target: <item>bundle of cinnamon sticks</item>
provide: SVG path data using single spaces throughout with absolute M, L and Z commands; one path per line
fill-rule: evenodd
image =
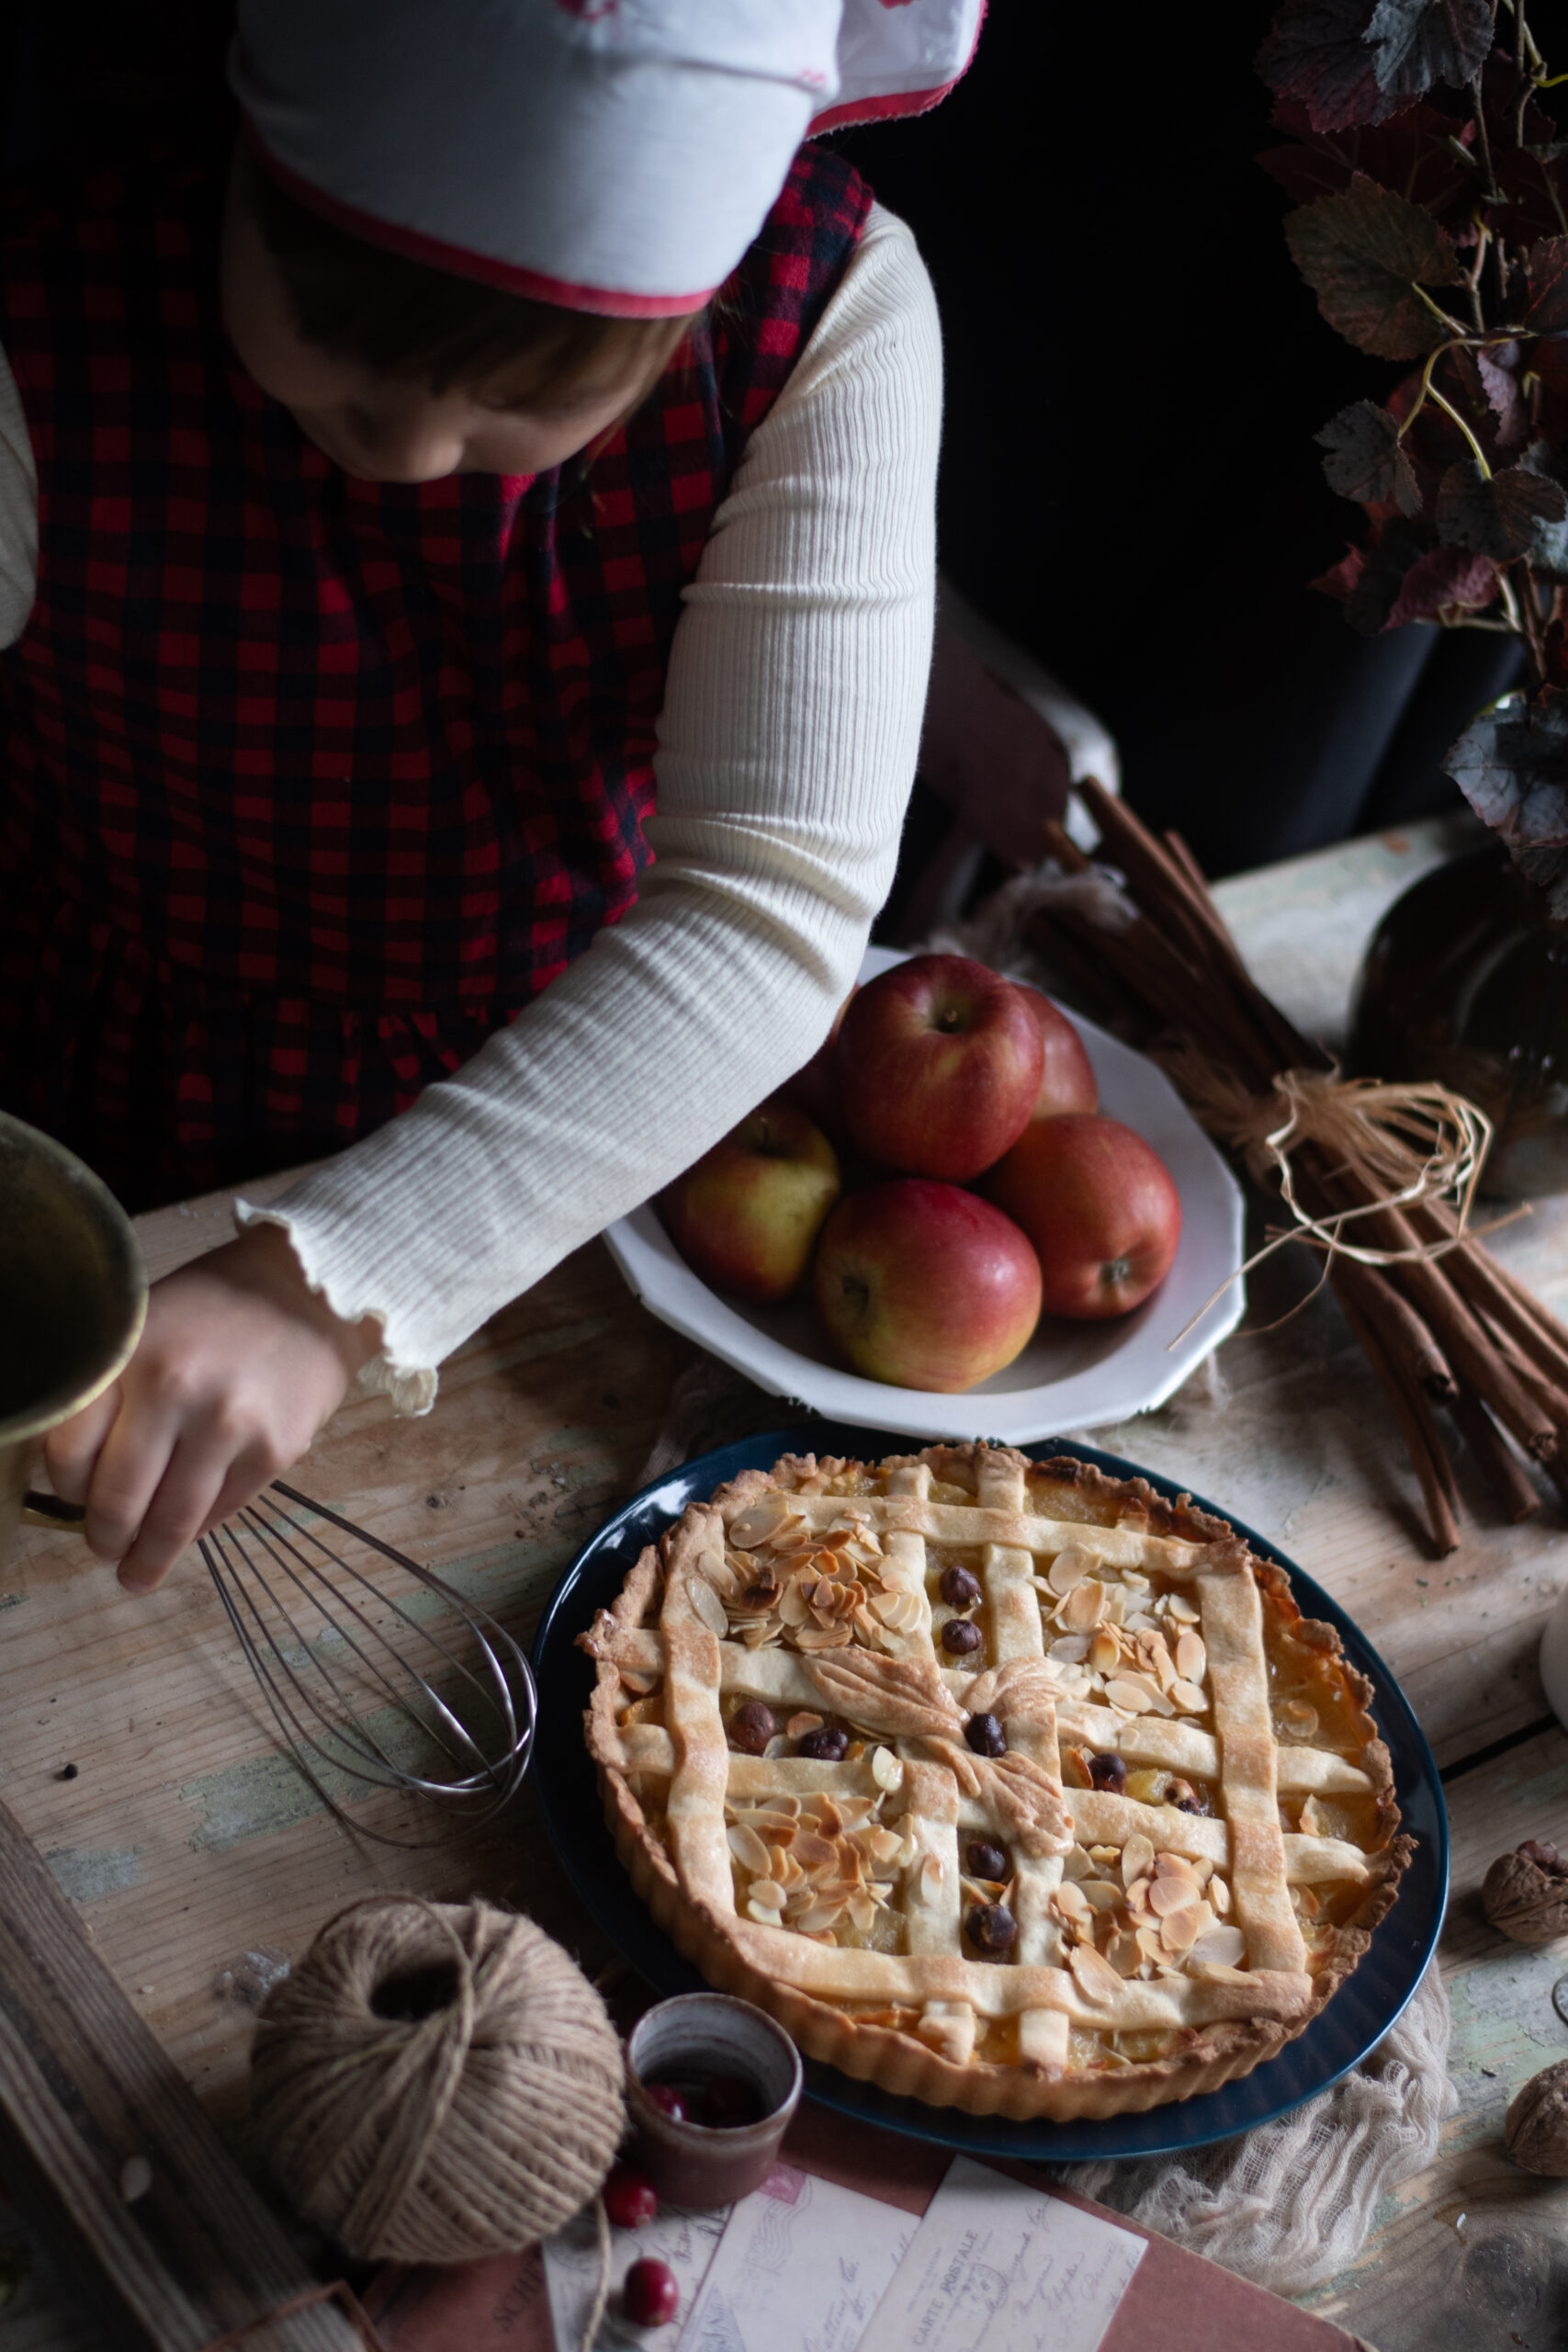
M 1539 1510 L 1542 1497 L 1526 1464 L 1532 1463 L 1568 1498 L 1568 1331 L 1467 1232 L 1452 1202 L 1438 1197 L 1390 1207 L 1388 1182 L 1342 1149 L 1329 1153 L 1307 1136 L 1293 1142 L 1289 1159 L 1295 1200 L 1311 1217 L 1330 1223 L 1354 1210 L 1353 1225 L 1337 1228 L 1388 1260 L 1372 1265 L 1336 1250 L 1328 1253 L 1328 1278 L 1397 1419 L 1420 1485 L 1435 1553 L 1457 1546 L 1459 1498 L 1450 1431 L 1461 1434 L 1508 1518 L 1517 1522 Z M 1266 1107 L 1279 1102 L 1275 1081 L 1285 1071 L 1332 1071 L 1330 1057 L 1303 1036 L 1250 978 L 1190 851 L 1175 832 L 1157 838 L 1120 801 L 1090 781 L 1078 789 L 1100 831 L 1101 858 L 1121 872 L 1136 916 L 1118 924 L 1097 914 L 1092 898 L 1062 898 L 1030 918 L 1032 944 L 1089 998 L 1120 1013 L 1167 1068 L 1196 1115 L 1214 1131 L 1216 1097 L 1240 1088 Z M 1090 863 L 1060 827 L 1051 826 L 1047 848 L 1066 873 L 1082 872 Z

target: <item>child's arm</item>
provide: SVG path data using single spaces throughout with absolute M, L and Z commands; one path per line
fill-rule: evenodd
M 870 924 L 889 886 L 914 763 L 931 652 L 941 343 L 928 280 L 907 231 L 878 212 L 774 409 L 755 431 L 712 532 L 675 637 L 658 753 L 659 815 L 646 828 L 656 856 L 635 908 L 452 1080 L 429 1087 L 412 1109 L 303 1180 L 257 1218 L 284 1223 L 316 1296 L 302 1283 L 252 1284 L 242 1258 L 243 1315 L 179 1276 L 158 1287 L 161 1369 L 138 1358 L 121 1388 L 125 1430 L 62 1432 L 51 1448 L 80 1487 L 90 1476 L 93 1520 L 112 1553 L 145 1500 L 144 1531 L 124 1563 L 138 1583 L 153 1582 L 198 1528 L 305 1445 L 336 1402 L 366 1329 L 386 1335 L 361 1384 L 387 1388 L 401 1411 L 429 1408 L 438 1363 L 499 1306 L 689 1164 L 810 1056 L 855 977 Z M 98 1485 L 147 1442 L 167 1466 L 148 1501 L 149 1474 L 127 1475 L 98 1519 Z

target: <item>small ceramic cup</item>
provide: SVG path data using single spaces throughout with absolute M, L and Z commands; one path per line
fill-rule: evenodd
M 759 2186 L 768 2174 L 801 2095 L 803 2075 L 799 2052 L 780 2026 L 751 2004 L 726 1995 L 705 1992 L 671 1997 L 649 2008 L 634 2028 L 626 2046 L 627 2108 L 637 2134 L 636 2154 L 662 2199 L 698 2211 L 729 2204 Z M 761 2112 L 759 2121 L 718 2128 L 671 2116 L 649 2096 L 645 2085 L 694 2080 L 716 2075 L 738 2077 L 754 2092 Z

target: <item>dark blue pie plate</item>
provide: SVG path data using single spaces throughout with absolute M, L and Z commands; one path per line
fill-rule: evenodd
M 1389 1669 L 1328 1594 L 1273 1545 L 1232 1519 L 1257 1554 L 1286 1569 L 1303 1611 L 1337 1627 L 1349 1663 L 1371 1679 L 1377 1726 L 1390 1751 L 1403 1826 L 1416 1843 L 1396 1902 L 1353 1974 L 1303 2034 L 1248 2076 L 1210 2094 L 1142 2113 L 1068 2125 L 978 2117 L 893 2097 L 818 2063 L 807 2064 L 807 2093 L 826 2107 L 959 2152 L 1055 2162 L 1166 2154 L 1227 2138 L 1272 2120 L 1329 2086 L 1372 2051 L 1411 1998 L 1437 1943 L 1447 1899 L 1450 1836 L 1438 1771 L 1416 1717 Z M 908 1450 L 908 1439 L 816 1420 L 725 1447 L 682 1465 L 631 1499 L 586 1545 L 554 1592 L 537 1631 L 532 1660 L 539 1694 L 534 1782 L 555 1849 L 577 1892 L 608 1938 L 659 1995 L 698 1989 L 702 1980 L 658 1928 L 635 1893 L 615 1853 L 581 1728 L 593 1668 L 573 1644 L 599 1607 L 610 1604 L 642 1548 L 663 1533 L 687 1506 L 748 1468 L 766 1468 L 785 1453 L 817 1452 L 872 1460 Z M 1048 1440 L 1023 1449 L 1037 1459 L 1069 1453 L 1116 1477 L 1143 1476 L 1167 1498 L 1180 1492 L 1173 1482 L 1089 1445 Z M 1230 1515 L 1199 1498 L 1200 1508 Z

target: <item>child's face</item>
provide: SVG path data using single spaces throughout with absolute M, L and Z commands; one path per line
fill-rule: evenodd
M 222 270 L 224 323 L 246 369 L 261 389 L 288 409 L 307 438 L 349 475 L 380 482 L 422 483 L 457 473 L 534 474 L 563 463 L 620 421 L 640 399 L 646 384 L 627 372 L 612 381 L 591 377 L 558 405 L 523 409 L 487 402 L 476 387 L 456 387 L 439 395 L 425 386 L 378 374 L 323 351 L 299 337 L 286 292 L 241 187 L 232 185 L 225 218 Z

